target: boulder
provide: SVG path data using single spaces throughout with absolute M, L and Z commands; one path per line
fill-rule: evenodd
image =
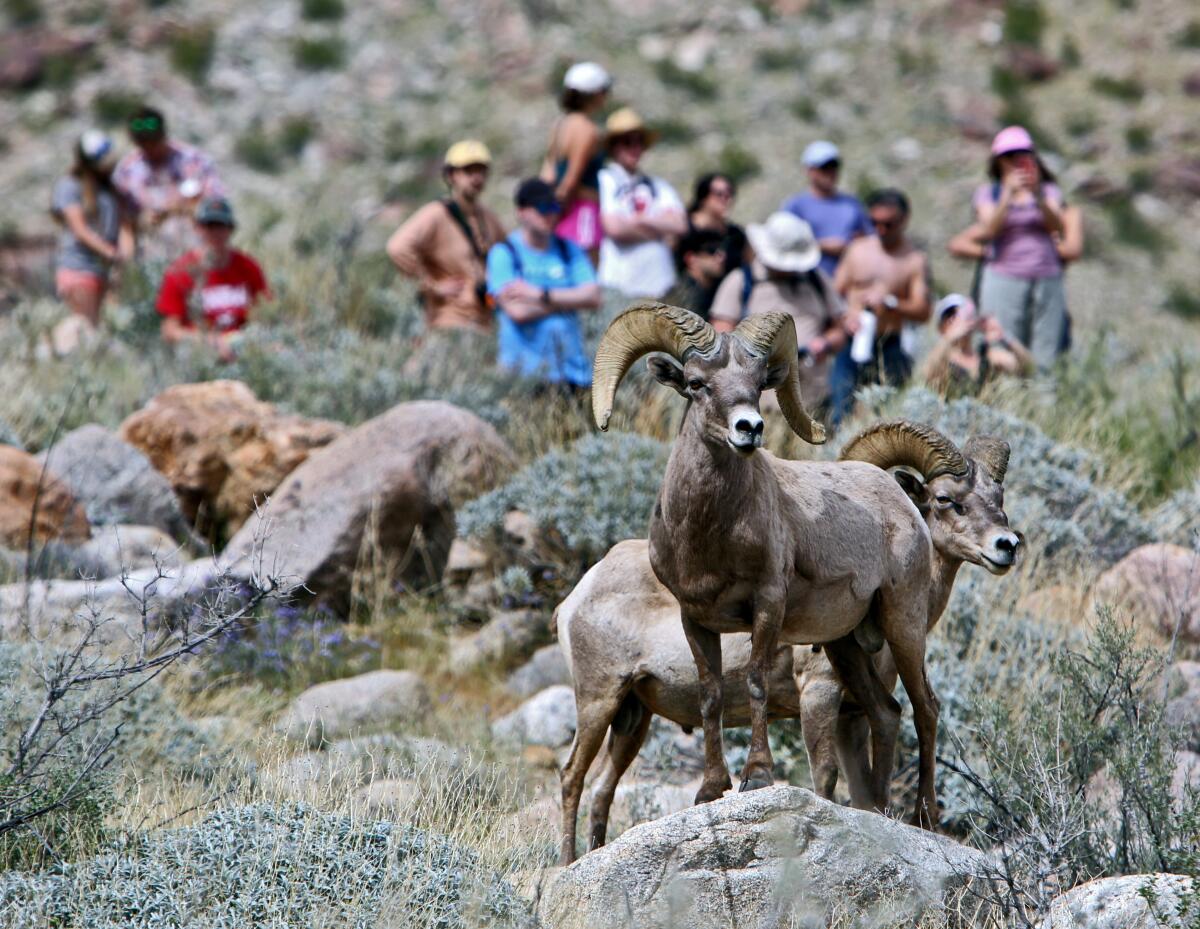
M 1039 929 L 1181 929 L 1188 924 L 1177 918 L 1178 908 L 1185 896 L 1196 893 L 1193 880 L 1186 876 L 1158 873 L 1097 879 L 1081 885 L 1054 899 Z M 1147 892 L 1156 900 L 1153 909 L 1146 899 Z
M 535 610 L 496 611 L 491 620 L 475 633 L 452 643 L 449 658 L 449 667 L 455 674 L 467 674 L 485 665 L 503 668 L 512 667 L 531 655 L 548 640 L 551 634 L 549 620 L 543 613 Z
M 1090 602 L 1085 592 L 1076 586 L 1065 584 L 1058 584 L 1034 590 L 1024 595 L 1017 601 L 1015 609 L 1018 614 L 1025 614 L 1040 620 L 1057 620 L 1078 623 L 1092 614 Z
M 354 429 L 311 457 L 289 475 L 261 509 L 230 541 L 225 553 L 233 559 L 248 555 L 280 577 L 290 577 L 336 608 L 347 608 L 353 576 L 367 554 L 376 569 L 413 587 L 440 581 L 455 531 L 454 507 L 493 486 L 514 465 L 512 451 L 492 427 L 474 414 L 440 401 L 404 403 Z
M 81 562 L 97 565 L 102 569 L 96 576 L 107 578 L 120 576 L 123 572 L 151 567 L 156 564 L 177 565 L 180 561 L 180 546 L 171 535 L 154 526 L 126 525 L 106 525 L 96 528 L 91 539 L 76 549 Z
M 1166 712 L 1167 723 L 1176 731 L 1180 733 L 1185 747 L 1194 752 L 1200 752 L 1200 661 L 1180 661 L 1171 668 Z
M 649 782 L 622 782 L 616 789 L 610 811 L 611 822 L 619 826 L 628 827 L 682 811 L 693 806 L 695 797 L 700 785 L 696 783 L 684 786 Z
M 1139 621 L 1151 624 L 1164 636 L 1174 636 L 1177 628 L 1180 640 L 1200 643 L 1200 553 L 1178 545 L 1163 543 L 1155 543 L 1138 547 L 1097 579 L 1094 592 L 1097 600 L 1125 610 Z
M 85 506 L 91 524 L 129 524 L 154 527 L 181 541 L 191 540 L 191 531 L 171 485 L 140 450 L 97 424 L 81 426 L 59 439 L 49 451 L 39 455 L 39 459 L 70 488 L 77 500 Z
M 530 660 L 515 671 L 507 679 L 505 685 L 510 692 L 519 697 L 525 698 L 554 685 L 568 685 L 572 683 L 569 669 L 560 645 L 556 642 L 538 649 Z
M 31 532 L 35 541 L 40 543 L 55 540 L 70 543 L 82 543 L 88 539 L 90 531 L 85 511 L 67 485 L 47 472 L 35 457 L 14 447 L 0 445 L 0 546 L 20 551 L 25 549 Z
M 171 386 L 121 423 L 120 437 L 143 452 L 174 488 L 185 516 L 194 524 L 198 518 L 217 531 L 235 531 L 278 484 L 316 449 L 325 446 L 345 432 L 344 425 L 282 414 L 273 405 L 258 401 L 248 387 L 239 382 L 226 380 Z
M 966 888 L 987 866 L 985 855 L 941 836 L 901 824 L 874 813 L 841 807 L 800 788 L 777 786 L 706 803 L 630 829 L 617 840 L 586 855 L 554 877 L 545 891 L 540 914 L 546 924 L 561 929 L 652 929 L 681 926 L 703 929 L 734 926 L 823 926 L 870 927 L 913 924 L 924 916 L 934 920 L 942 911 L 963 912 L 964 925 L 974 925 L 972 908 L 984 905 Z
M 429 694 L 420 676 L 411 671 L 379 670 L 348 678 L 325 682 L 309 688 L 294 699 L 284 712 L 277 724 L 278 729 L 291 739 L 317 745 L 359 732 L 404 727 L 422 719 L 432 709 Z
M 1188 791 L 1200 791 L 1200 754 L 1185 749 L 1176 753 L 1174 757 L 1174 768 L 1169 790 L 1172 800 L 1181 807 L 1186 803 Z M 1101 808 L 1112 822 L 1116 823 L 1121 821 L 1121 789 L 1106 767 L 1092 776 L 1087 785 L 1087 799 Z
M 560 685 L 545 689 L 520 705 L 517 709 L 492 723 L 492 735 L 500 741 L 525 745 L 539 745 L 556 748 L 569 744 L 574 737 L 576 726 L 576 715 L 574 693 L 570 687 Z

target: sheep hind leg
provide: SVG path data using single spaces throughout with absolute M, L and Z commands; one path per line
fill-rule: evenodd
M 839 769 L 844 772 L 853 807 L 860 809 L 872 809 L 875 805 L 871 778 L 872 774 L 869 739 L 870 735 L 867 719 L 860 707 L 843 704 L 837 718 L 834 738 Z
M 884 686 L 870 658 L 851 633 L 826 645 L 827 653 L 844 686 L 866 715 L 871 730 L 871 783 L 870 788 L 871 806 L 879 812 L 886 810 L 890 797 L 890 790 L 900 718 L 900 705 Z
M 569 756 L 561 774 L 562 838 L 560 859 L 563 866 L 572 863 L 576 857 L 577 816 L 586 776 L 603 742 L 604 736 L 618 711 L 623 694 L 609 694 L 603 699 L 581 704 L 577 716 L 576 733 Z
M 805 683 L 801 688 L 800 704 L 802 731 L 805 742 L 814 791 L 823 798 L 832 801 L 838 778 L 838 760 L 835 741 L 835 728 L 842 697 L 842 688 L 830 673 L 829 678 Z
M 697 804 L 717 799 L 733 787 L 723 750 L 723 690 L 721 645 L 719 634 L 703 627 L 688 618 L 685 613 L 682 619 L 684 631 L 696 664 L 699 678 L 705 755 L 703 780 L 695 799 Z
M 625 699 L 623 709 L 631 703 L 637 704 L 628 727 L 622 727 L 614 723 L 609 738 L 607 764 L 593 793 L 589 821 L 589 851 L 605 845 L 611 806 L 619 781 L 637 756 L 646 738 L 653 716 L 634 695 L 630 694 Z

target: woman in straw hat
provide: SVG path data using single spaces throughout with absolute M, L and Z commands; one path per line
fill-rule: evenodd
M 669 291 L 675 282 L 676 268 L 669 241 L 687 232 L 687 217 L 683 202 L 673 187 L 661 178 L 646 174 L 641 169 L 641 160 L 646 150 L 656 142 L 657 136 L 633 109 L 623 108 L 611 114 L 606 124 L 606 138 L 610 161 L 600 173 L 600 199 L 601 221 L 605 237 L 601 245 L 599 275 L 601 283 L 628 296 L 659 298 Z

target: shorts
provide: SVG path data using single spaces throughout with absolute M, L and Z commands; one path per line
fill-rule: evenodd
M 598 202 L 587 200 L 575 200 L 557 225 L 555 231 L 559 236 L 574 242 L 587 252 L 598 247 L 601 241 L 600 210 Z
M 67 268 L 56 269 L 55 282 L 56 295 L 61 299 L 65 299 L 69 293 L 81 291 L 98 296 L 103 295 L 107 287 L 107 277 L 87 271 Z

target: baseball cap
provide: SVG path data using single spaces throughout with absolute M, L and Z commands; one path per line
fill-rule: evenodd
M 975 303 L 968 297 L 959 293 L 951 293 L 939 300 L 934 309 L 935 318 L 938 324 L 944 321 L 947 316 L 957 312 L 961 309 L 966 311 L 973 317 L 975 309 Z
M 445 155 L 443 163 L 445 167 L 454 168 L 461 168 L 477 164 L 490 166 L 492 161 L 490 151 L 484 143 L 476 140 L 461 140 L 450 146 Z
M 807 167 L 819 167 L 840 159 L 840 152 L 837 146 L 831 142 L 824 140 L 811 142 L 805 149 L 802 156 L 802 163 Z
M 85 159 L 92 164 L 103 164 L 112 159 L 113 151 L 113 144 L 111 138 L 101 130 L 95 129 L 88 129 L 81 136 L 79 140 L 79 150 Z
M 516 191 L 515 202 L 518 208 L 532 207 L 542 214 L 551 214 L 561 212 L 562 208 L 557 199 L 553 188 L 547 183 L 539 178 L 529 178 L 519 184 Z
M 195 216 L 196 222 L 205 225 L 221 225 L 233 228 L 236 224 L 232 208 L 228 200 L 223 197 L 213 196 L 202 200 L 196 209 Z
M 1028 131 L 1023 127 L 1014 125 L 1002 129 L 994 138 L 991 148 L 991 155 L 995 157 L 1018 151 L 1035 151 L 1034 141 Z
M 563 81 L 564 88 L 587 94 L 594 94 L 609 89 L 612 84 L 612 79 L 608 72 L 599 64 L 592 62 L 581 62 L 573 65 L 566 71 Z

